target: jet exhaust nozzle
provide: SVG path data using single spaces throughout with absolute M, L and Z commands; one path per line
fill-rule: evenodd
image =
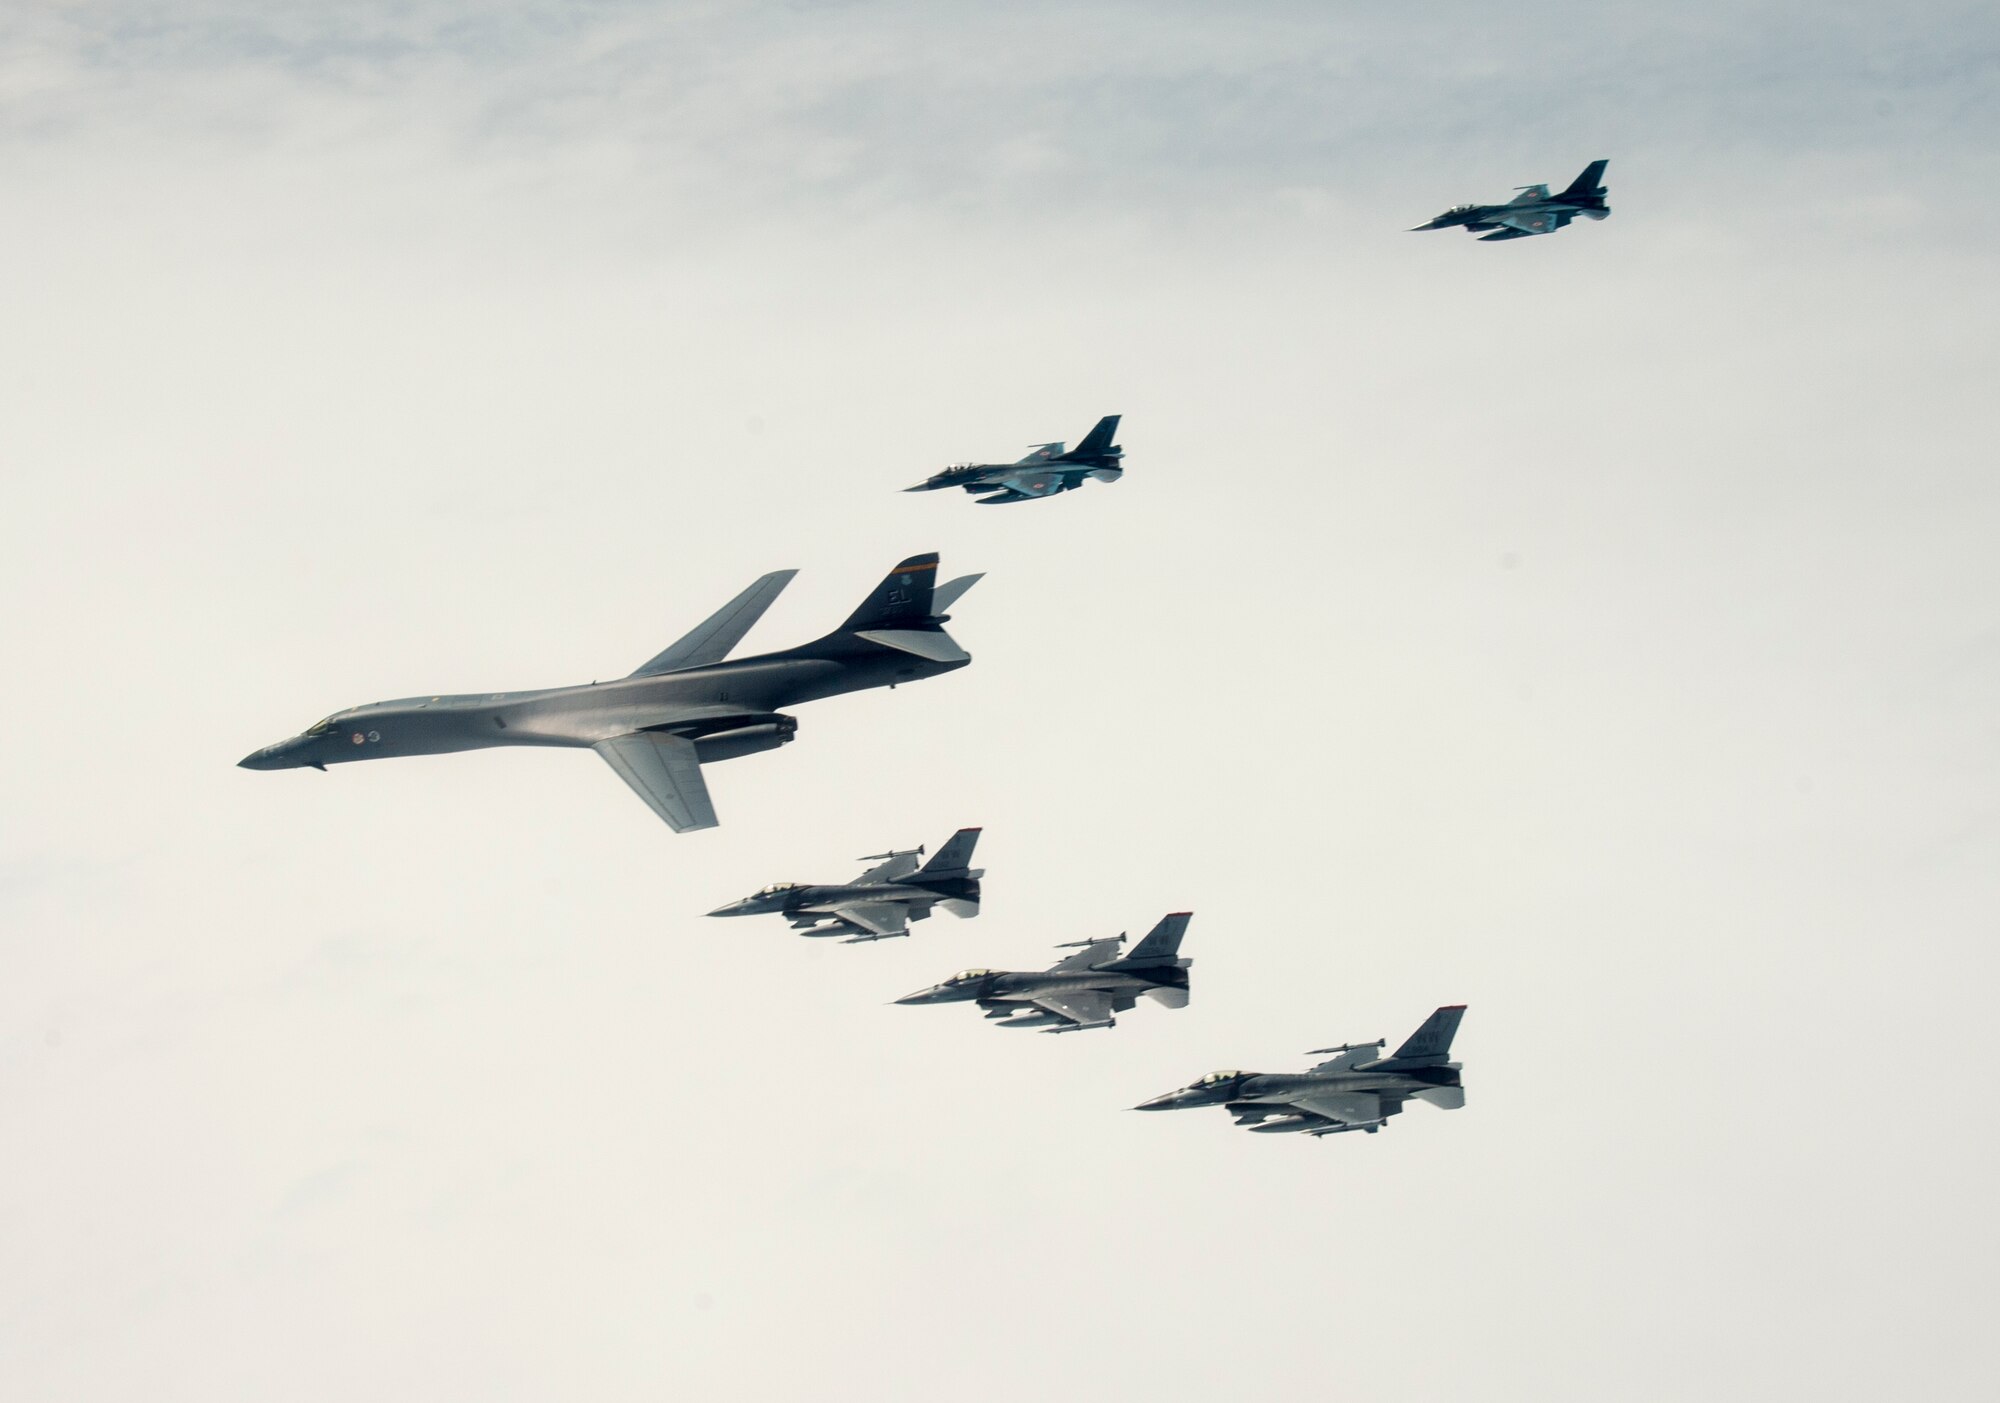
M 792 717 L 780 717 L 772 721 L 718 732 L 696 738 L 694 743 L 700 763 L 710 763 L 778 748 L 794 739 L 797 725 Z

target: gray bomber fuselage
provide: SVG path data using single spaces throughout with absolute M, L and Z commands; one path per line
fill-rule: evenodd
M 771 725 L 788 738 L 794 723 L 776 714 L 781 708 L 850 692 L 923 679 L 965 666 L 969 659 L 939 661 L 839 635 L 797 648 L 670 673 L 540 690 L 417 697 L 371 704 L 338 712 L 304 734 L 264 747 L 239 763 L 250 769 L 273 769 L 328 765 L 366 759 L 436 754 L 503 746 L 587 747 L 633 731 L 672 729 L 716 742 L 715 759 L 727 758 L 733 732 Z

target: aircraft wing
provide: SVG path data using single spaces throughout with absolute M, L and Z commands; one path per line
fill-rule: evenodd
M 790 569 L 769 573 L 759 578 L 696 628 L 639 667 L 631 676 L 647 676 L 720 662 L 758 620 L 798 572 Z
M 1062 491 L 1065 479 L 1063 473 L 1044 467 L 1019 471 L 1010 471 L 993 475 L 987 480 L 991 485 L 1003 488 L 1021 497 L 1042 497 Z
M 1366 1046 L 1352 1048 L 1314 1066 L 1310 1069 L 1315 1072 L 1340 1070 L 1352 1067 L 1362 1063 L 1379 1059 L 1383 1056 L 1382 1047 L 1372 1044 Z
M 1353 1123 L 1379 1120 L 1393 1111 L 1385 1108 L 1385 1098 L 1370 1092 L 1328 1090 L 1314 1090 L 1287 1103 L 1296 1112 L 1338 1123 Z
M 1094 941 L 1051 966 L 1051 971 L 1086 970 L 1098 963 L 1117 958 L 1122 948 L 1123 941 L 1121 937 Z
M 715 827 L 718 822 L 701 770 L 694 742 L 684 737 L 648 732 L 637 732 L 601 741 L 593 747 L 634 791 L 676 832 Z
M 1084 1028 L 1109 1025 L 1112 1020 L 1111 1000 L 1107 995 L 1091 990 L 1073 990 L 1032 996 L 1030 1001 L 1050 1013 L 1070 1021 L 1075 1027 Z
M 886 860 L 866 870 L 854 880 L 854 885 L 895 882 L 915 872 L 918 868 L 920 859 L 917 853 L 911 852 L 893 854 Z
M 854 903 L 828 908 L 831 914 L 858 930 L 858 939 L 881 939 L 908 935 L 906 912 L 902 906 L 892 903 Z
M 1489 222 L 1516 231 L 1513 237 L 1551 232 L 1560 227 L 1556 211 L 1538 210 L 1514 214 L 1503 213 L 1492 216 Z

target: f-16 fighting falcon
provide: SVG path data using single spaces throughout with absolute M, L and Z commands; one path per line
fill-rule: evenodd
M 1216 1071 L 1185 1088 L 1142 1102 L 1135 1110 L 1160 1110 L 1223 1104 L 1239 1124 L 1259 1133 L 1303 1132 L 1314 1137 L 1352 1131 L 1375 1132 L 1410 1099 L 1426 1100 L 1444 1109 L 1458 1109 L 1465 1103 L 1459 1064 L 1446 1059 L 1465 1006 L 1439 1007 L 1390 1058 L 1376 1056 L 1385 1041 L 1313 1050 L 1336 1055 L 1301 1074 L 1265 1074 L 1236 1071 Z
M 1481 241 L 1502 241 L 1550 233 L 1567 226 L 1578 215 L 1598 221 L 1607 218 L 1611 210 L 1605 200 L 1608 190 L 1601 184 L 1608 160 L 1595 160 L 1562 192 L 1551 196 L 1547 184 L 1522 187 L 1514 199 L 1502 205 L 1460 205 L 1418 227 L 1418 231 L 1461 226 L 1481 236 Z
M 592 748 L 676 832 L 714 827 L 718 822 L 701 768 L 708 763 L 776 748 L 793 739 L 797 722 L 779 708 L 831 696 L 928 678 L 966 666 L 972 659 L 943 628 L 949 607 L 982 576 L 975 574 L 935 586 L 938 556 L 931 552 L 902 561 L 835 632 L 795 648 L 726 662 L 729 653 L 797 573 L 787 569 L 762 576 L 702 624 L 621 680 L 532 691 L 415 697 L 336 712 L 298 735 L 256 751 L 238 763 L 247 769 L 274 770 L 512 745 Z
M 1184 1007 L 1188 1001 L 1191 960 L 1177 956 L 1191 913 L 1168 914 L 1127 954 L 1120 953 L 1126 935 L 1056 947 L 1078 951 L 1042 972 L 1009 972 L 970 968 L 939 984 L 895 1001 L 905 1005 L 974 1001 L 1001 1026 L 1059 1033 L 1115 1026 L 1114 1013 L 1130 1010 L 1142 994 L 1170 1008 Z
M 833 885 L 778 883 L 707 914 L 715 917 L 781 913 L 800 934 L 819 937 L 846 935 L 851 943 L 909 935 L 908 922 L 928 918 L 938 903 L 961 918 L 978 915 L 982 871 L 969 866 L 980 828 L 959 829 L 928 861 L 919 866 L 924 849 L 877 854 L 879 862 L 849 883 Z
M 1052 496 L 1078 487 L 1088 478 L 1113 483 L 1123 476 L 1123 449 L 1113 444 L 1121 415 L 1104 416 L 1075 449 L 1066 451 L 1061 441 L 1037 445 L 1028 455 L 1014 464 L 965 464 L 947 468 L 905 491 L 916 492 L 959 487 L 972 494 L 995 494 L 980 497 L 981 504 L 1016 502 Z

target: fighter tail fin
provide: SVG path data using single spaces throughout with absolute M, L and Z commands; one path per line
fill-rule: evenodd
M 974 850 L 982 830 L 977 827 L 958 829 L 929 859 L 919 870 L 918 875 L 926 877 L 963 876 L 969 868 Z
M 1465 1010 L 1465 1005 L 1439 1007 L 1396 1051 L 1391 1060 L 1440 1062 L 1448 1059 L 1452 1042 Z
M 1572 201 L 1587 202 L 1599 199 L 1607 193 L 1602 184 L 1608 160 L 1600 159 L 1592 162 L 1562 191 L 1559 198 Z
M 1192 913 L 1182 912 L 1167 915 L 1116 964 L 1121 968 L 1128 968 L 1175 963 L 1178 957 L 1179 949 Z
M 1101 456 L 1114 452 L 1113 444 L 1121 418 L 1120 414 L 1102 417 L 1081 442 L 1065 456 L 1072 458 L 1081 458 Z

